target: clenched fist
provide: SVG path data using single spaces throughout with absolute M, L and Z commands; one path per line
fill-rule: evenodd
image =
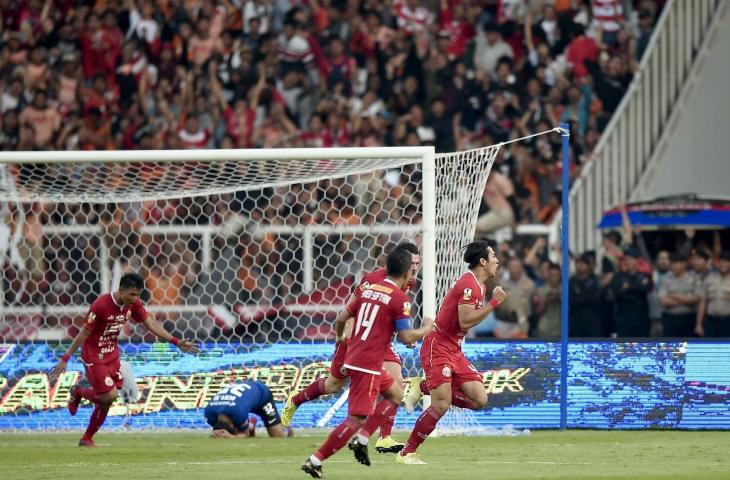
M 492 298 L 494 299 L 501 304 L 506 298 L 507 294 L 501 286 L 497 286 L 493 289 L 493 293 Z

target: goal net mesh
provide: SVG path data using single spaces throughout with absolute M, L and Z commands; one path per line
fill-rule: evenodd
M 239 379 L 258 379 L 269 384 L 278 402 L 325 373 L 332 353 L 333 320 L 362 274 L 382 266 L 383 254 L 400 241 L 409 240 L 421 245 L 424 226 L 424 195 L 435 194 L 436 304 L 463 270 L 459 249 L 472 238 L 486 179 L 500 146 L 436 156 L 435 193 L 424 192 L 422 161 L 412 158 L 337 159 L 320 149 L 311 158 L 235 159 L 230 152 L 224 161 L 205 158 L 195 161 L 168 158 L 159 162 L 115 161 L 0 164 L 0 425 L 0 429 L 84 428 L 92 408 L 82 405 L 79 415 L 70 418 L 64 408 L 71 386 L 84 381 L 84 367 L 77 354 L 57 383 L 50 383 L 48 374 L 79 329 L 89 305 L 99 294 L 113 290 L 123 272 L 139 272 L 147 282 L 143 299 L 158 321 L 177 336 L 199 341 L 203 353 L 196 357 L 180 353 L 174 347 L 159 343 L 142 328 L 128 323 L 119 337 L 123 360 L 127 360 L 134 389 L 112 409 L 106 427 L 166 428 L 206 426 L 200 409 L 225 385 Z M 314 426 L 337 400 L 333 398 L 306 405 L 296 416 L 294 426 Z M 421 374 L 416 352 L 404 349 L 404 376 Z M 414 293 L 415 318 L 421 320 L 422 290 L 419 284 Z M 401 414 L 395 427 L 409 427 L 415 418 Z M 345 414 L 344 407 L 330 415 L 334 423 Z

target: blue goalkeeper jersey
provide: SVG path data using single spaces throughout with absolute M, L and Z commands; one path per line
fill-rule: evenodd
M 254 413 L 260 416 L 268 411 L 272 402 L 272 393 L 265 384 L 257 381 L 248 381 L 226 387 L 214 396 L 205 409 L 206 420 L 209 425 L 214 426 L 219 414 L 224 414 L 231 418 L 239 431 L 245 431 L 248 427 L 249 414 Z

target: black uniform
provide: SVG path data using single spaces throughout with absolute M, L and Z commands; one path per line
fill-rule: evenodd
M 598 337 L 602 335 L 601 317 L 599 314 L 601 303 L 601 288 L 598 280 L 596 276 L 592 274 L 582 280 L 575 275 L 570 280 L 569 288 L 570 302 L 570 314 L 569 333 L 571 337 Z
M 650 333 L 649 307 L 647 295 L 652 291 L 652 280 L 648 275 L 638 272 L 631 274 L 627 272 L 619 272 L 614 277 L 611 284 L 611 288 L 615 299 L 615 319 L 616 333 L 621 337 L 648 337 Z

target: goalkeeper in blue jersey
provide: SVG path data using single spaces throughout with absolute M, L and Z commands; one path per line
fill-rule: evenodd
M 210 437 L 223 439 L 251 437 L 255 435 L 255 418 L 249 419 L 249 414 L 255 414 L 261 418 L 270 437 L 285 437 L 293 435 L 293 429 L 282 426 L 279 414 L 274 403 L 271 391 L 264 383 L 256 381 L 246 381 L 226 387 L 214 396 L 205 409 L 204 413 L 207 423 L 214 429 Z

